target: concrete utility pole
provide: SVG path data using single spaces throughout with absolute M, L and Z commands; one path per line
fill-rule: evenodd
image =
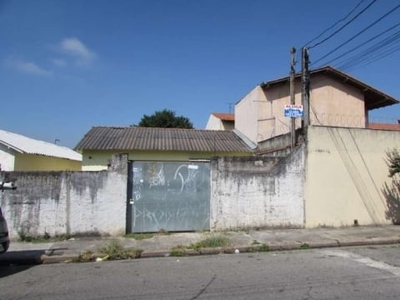
M 302 98 L 303 112 L 303 116 L 302 127 L 305 134 L 306 134 L 308 126 L 310 125 L 310 113 L 309 92 L 309 59 L 308 50 L 305 46 L 302 49 L 302 68 L 301 72 L 302 86 Z
M 291 53 L 291 62 L 290 81 L 290 104 L 294 105 L 295 103 L 295 66 L 296 62 L 295 61 L 295 57 L 296 49 L 292 46 Z M 295 132 L 295 118 L 291 116 L 291 150 L 293 150 L 295 146 L 295 139 L 296 141 Z

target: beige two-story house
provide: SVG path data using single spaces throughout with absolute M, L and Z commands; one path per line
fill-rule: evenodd
M 331 67 L 324 67 L 310 72 L 310 125 L 316 125 L 355 128 L 369 128 L 368 119 L 369 111 L 397 103 L 396 99 L 351 76 Z M 290 132 L 290 118 L 284 117 L 284 106 L 290 102 L 289 76 L 259 84 L 244 97 L 235 104 L 235 128 L 254 142 L 258 143 Z M 301 77 L 296 75 L 295 84 L 295 104 L 301 104 Z M 301 120 L 299 117 L 296 121 L 296 128 L 301 128 Z

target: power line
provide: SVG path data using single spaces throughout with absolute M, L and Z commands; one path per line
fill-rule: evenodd
M 386 33 L 394 29 L 399 26 L 400 26 L 400 22 L 393 26 L 381 32 L 373 37 L 362 43 L 347 51 L 336 57 L 325 63 L 321 64 L 321 66 L 324 65 L 328 65 L 349 54 L 355 51 L 360 49 L 363 46 L 381 37 Z
M 365 66 L 370 64 L 374 62 L 384 58 L 400 50 L 400 47 L 398 47 L 396 48 L 387 50 L 386 53 L 385 53 L 378 57 L 374 59 L 370 59 L 370 60 L 365 62 L 362 66 Z
M 373 5 L 377 0 L 373 0 L 361 11 L 350 20 L 341 27 L 334 32 L 330 35 L 321 41 L 309 47 L 309 49 L 315 48 L 328 40 L 344 29 L 346 27 L 349 25 L 356 19 Z
M 357 62 L 361 62 L 366 59 L 370 58 L 371 56 L 375 56 L 386 49 L 388 45 L 389 46 L 397 41 L 398 43 L 400 36 L 400 31 L 399 31 L 394 34 L 381 41 L 380 41 L 364 51 L 360 56 L 360 54 L 356 56 L 356 60 L 353 60 L 353 57 L 349 59 L 347 59 L 343 64 L 345 66 L 346 62 L 350 62 L 347 64 L 353 65 L 357 63 Z
M 319 38 L 328 31 L 335 27 L 338 24 L 344 21 L 360 6 L 365 0 L 361 0 L 345 17 L 339 20 L 332 25 L 326 29 L 316 37 L 311 40 L 310 41 L 306 43 L 304 47 L 305 47 Z
M 383 58 L 397 51 L 398 51 L 399 47 L 393 47 L 400 42 L 400 31 L 399 31 L 384 40 L 377 43 L 373 46 L 365 50 L 362 54 L 357 56 L 355 60 L 351 59 L 347 59 L 346 61 L 342 63 L 341 68 L 346 69 L 352 68 L 363 63 L 363 65 L 369 64 L 373 62 Z
M 400 4 L 399 4 L 388 12 L 386 13 L 378 19 L 368 26 L 355 35 L 350 38 L 343 43 L 338 46 L 316 61 L 312 64 L 315 64 L 319 62 L 328 56 L 335 52 L 342 47 L 350 42 L 372 27 L 385 18 L 396 10 L 400 8 Z

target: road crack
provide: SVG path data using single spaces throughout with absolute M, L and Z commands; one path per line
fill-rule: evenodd
M 213 276 L 213 277 L 207 284 L 204 288 L 200 290 L 198 294 L 197 294 L 193 297 L 188 300 L 194 300 L 201 296 L 207 289 L 216 278 L 216 275 Z

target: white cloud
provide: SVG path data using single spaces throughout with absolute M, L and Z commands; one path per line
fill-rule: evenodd
M 51 63 L 56 66 L 61 67 L 63 67 L 67 65 L 67 61 L 63 59 L 56 58 L 52 58 L 51 60 L 50 58 Z
M 42 76 L 50 76 L 54 74 L 50 71 L 42 68 L 35 63 L 33 62 L 24 61 L 19 59 L 10 58 L 6 60 L 6 64 L 19 71 L 26 74 Z
M 92 62 L 96 57 L 96 54 L 92 51 L 78 39 L 76 38 L 66 38 L 61 41 L 61 42 L 59 46 L 63 52 L 73 57 L 78 60 L 76 62 L 79 64 L 88 64 Z

